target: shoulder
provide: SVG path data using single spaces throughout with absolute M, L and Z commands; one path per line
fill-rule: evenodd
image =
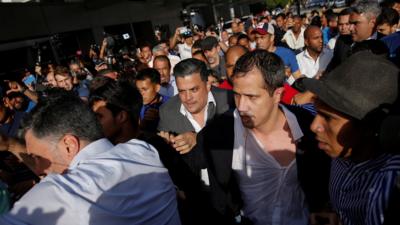
M 179 109 L 181 102 L 178 95 L 176 95 L 174 96 L 169 98 L 165 103 L 161 105 L 160 110 L 160 111 L 164 112 L 166 111 L 179 110 Z

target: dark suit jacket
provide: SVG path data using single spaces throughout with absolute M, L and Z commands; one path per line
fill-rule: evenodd
M 180 134 L 186 132 L 195 130 L 189 120 L 185 116 L 180 113 L 181 102 L 179 96 L 175 95 L 164 104 L 161 107 L 159 112 L 160 118 L 158 129 L 159 131 L 163 131 L 174 132 Z M 211 92 L 213 95 L 216 102 L 216 107 L 214 108 L 209 107 L 208 114 L 208 123 L 215 115 L 219 115 L 234 107 L 233 97 L 231 92 L 222 89 L 216 88 L 212 88 Z
M 209 207 L 214 209 L 218 218 L 215 220 L 224 221 L 219 224 L 231 224 L 232 218 L 239 214 L 242 204 L 239 187 L 232 170 L 232 163 L 234 136 L 234 126 L 233 111 L 229 111 L 216 118 L 210 123 L 198 134 L 196 147 L 190 152 L 183 157 L 195 174 L 207 167 L 210 185 L 206 190 L 208 194 Z M 309 128 L 312 121 L 313 117 L 309 112 L 301 108 L 292 106 L 287 106 L 289 110 L 295 114 L 304 135 L 297 146 L 301 151 L 296 152 L 296 161 L 298 169 L 298 176 L 300 184 L 305 194 L 311 212 L 315 212 L 325 208 L 329 199 L 328 186 L 329 182 L 330 164 L 330 158 L 323 151 L 319 150 L 314 135 Z
M 326 69 L 325 73 L 329 72 L 335 68 L 348 58 L 351 53 L 351 45 L 353 44 L 352 37 L 351 35 L 340 35 L 337 40 L 334 49 L 333 57 L 332 58 Z

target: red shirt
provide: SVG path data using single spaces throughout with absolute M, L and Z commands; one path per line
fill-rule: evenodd
M 281 101 L 282 102 L 286 104 L 291 104 L 292 100 L 292 99 L 295 95 L 299 93 L 297 90 L 292 87 L 287 83 L 285 81 L 284 88 L 284 92 L 282 96 Z
M 228 90 L 232 90 L 233 88 L 229 83 L 227 80 L 224 80 L 219 86 L 219 88 Z

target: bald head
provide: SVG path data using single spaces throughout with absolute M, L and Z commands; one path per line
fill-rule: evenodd
M 318 55 L 322 52 L 323 46 L 323 36 L 321 31 L 319 27 L 315 26 L 308 26 L 304 33 L 304 39 L 306 48 L 309 53 L 313 53 L 314 55 Z
M 311 33 L 318 31 L 322 31 L 321 30 L 320 28 L 316 26 L 311 25 L 307 27 L 304 32 L 304 39 L 306 39 L 310 38 Z
M 232 76 L 234 67 L 238 59 L 243 55 L 248 52 L 248 49 L 240 45 L 236 45 L 231 47 L 227 50 L 225 57 L 226 57 L 226 62 L 225 67 L 226 65 L 227 75 L 229 79 Z

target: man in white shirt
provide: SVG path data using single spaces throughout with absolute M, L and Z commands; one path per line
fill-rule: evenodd
M 161 136 L 177 150 L 181 153 L 185 153 L 191 150 L 196 143 L 196 135 L 206 124 L 211 119 L 218 115 L 223 113 L 228 110 L 233 102 L 232 96 L 229 96 L 227 90 L 217 89 L 211 89 L 211 85 L 207 83 L 208 73 L 205 63 L 199 60 L 192 58 L 183 60 L 174 67 L 174 74 L 179 94 L 171 98 L 164 104 L 160 107 L 160 119 L 158 127 Z
M 294 24 L 291 30 L 290 28 L 285 34 L 282 39 L 290 48 L 296 52 L 297 52 L 301 51 L 304 46 L 304 29 L 302 26 L 302 18 L 299 16 L 295 16 L 294 17 L 293 16 Z
M 319 27 L 315 26 L 308 26 L 304 33 L 306 49 L 297 55 L 296 56 L 297 61 L 302 75 L 309 78 L 318 78 L 322 75 L 333 56 L 333 52 L 329 49 L 323 47 L 322 33 Z
M 165 96 L 171 97 L 177 94 L 178 92 L 176 85 L 175 78 L 175 77 L 171 75 L 171 64 L 169 58 L 165 56 L 156 56 L 154 60 L 154 63 L 153 68 L 157 70 L 160 74 L 160 77 L 161 85 L 159 93 Z
M 173 49 L 177 46 L 181 60 L 187 59 L 192 57 L 191 49 L 193 44 L 193 36 L 192 32 L 185 27 L 178 27 L 176 30 L 174 35 L 170 43 L 170 48 Z M 182 41 L 182 43 L 178 43 L 178 41 Z
M 25 130 L 26 154 L 32 157 L 35 162 L 37 174 L 48 175 L 20 199 L 9 212 L 0 216 L 0 224 L 68 225 L 111 224 L 180 224 L 180 220 L 178 215 L 175 189 L 166 169 L 161 162 L 157 152 L 150 144 L 134 139 L 114 147 L 112 143 L 103 138 L 102 129 L 94 114 L 90 110 L 78 97 L 65 93 L 55 93 L 48 96 L 45 101 L 39 103 L 27 122 Z

